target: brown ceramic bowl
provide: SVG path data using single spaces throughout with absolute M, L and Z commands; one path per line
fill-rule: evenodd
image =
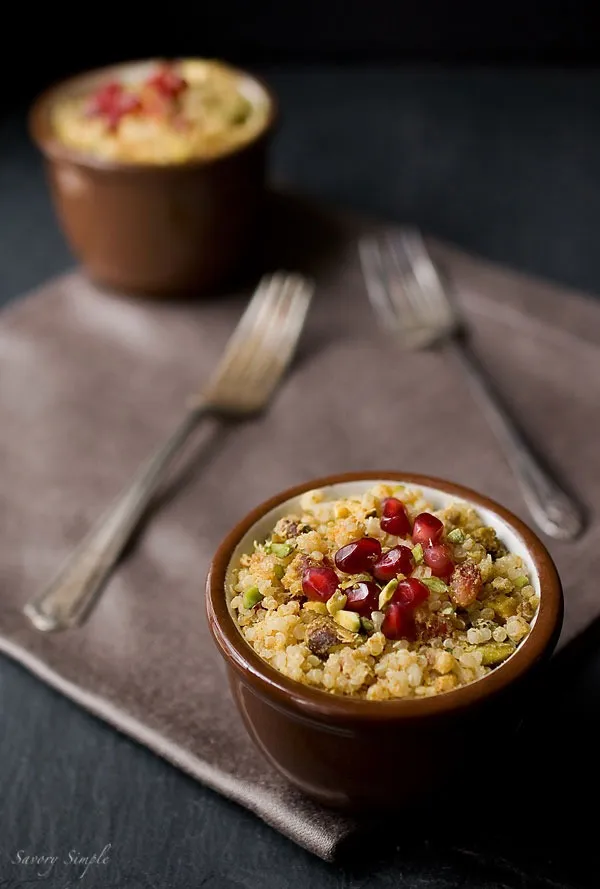
M 563 606 L 562 591 L 556 569 L 544 545 L 524 523 L 500 505 L 466 488 L 440 479 L 402 473 L 371 472 L 346 474 L 315 480 L 278 494 L 255 509 L 234 528 L 217 550 L 207 581 L 207 610 L 210 629 L 226 664 L 232 692 L 249 734 L 266 757 L 287 779 L 311 797 L 327 805 L 353 810 L 378 809 L 411 799 L 421 802 L 430 790 L 441 790 L 447 781 L 455 781 L 495 754 L 503 757 L 510 748 L 511 736 L 520 722 L 541 664 L 548 659 L 556 644 L 562 624 Z M 495 526 L 510 549 L 524 556 L 540 594 L 540 608 L 528 636 L 510 658 L 483 678 L 445 694 L 427 698 L 377 702 L 331 694 L 302 685 L 284 676 L 261 659 L 244 639 L 231 614 L 225 592 L 230 570 L 255 539 L 263 539 L 294 499 L 307 490 L 334 486 L 342 496 L 372 486 L 380 479 L 417 485 L 438 507 L 455 498 L 473 503 L 487 523 Z
M 266 124 L 252 141 L 213 158 L 169 164 L 136 164 L 103 159 L 68 148 L 53 135 L 50 118 L 51 105 L 62 96 L 86 93 L 102 83 L 148 65 L 148 61 L 127 63 L 82 74 L 61 83 L 42 94 L 33 105 L 29 120 L 31 135 L 45 157 L 50 184 L 59 220 L 74 252 L 94 281 L 116 291 L 162 297 L 197 295 L 208 292 L 226 282 L 251 255 L 258 235 L 265 188 L 266 150 L 276 120 L 277 102 L 269 87 L 245 71 L 238 71 L 248 91 L 267 99 L 270 110 Z

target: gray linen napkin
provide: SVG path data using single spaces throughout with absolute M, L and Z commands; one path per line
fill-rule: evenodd
M 35 633 L 20 614 L 23 604 L 50 576 L 145 456 L 179 418 L 186 395 L 210 372 L 239 316 L 245 297 L 240 294 L 191 305 L 128 301 L 98 292 L 77 272 L 52 281 L 4 311 L 0 321 L 0 649 L 76 701 L 203 782 L 250 809 L 299 844 L 328 860 L 353 826 L 347 819 L 318 807 L 287 786 L 254 751 L 230 701 L 221 664 L 204 625 L 203 582 L 213 550 L 229 527 L 260 500 L 291 484 L 336 471 L 383 468 L 437 474 L 477 488 L 528 518 L 515 482 L 484 419 L 479 415 L 461 379 L 437 353 L 402 354 L 377 332 L 365 296 L 356 254 L 356 236 L 371 225 L 288 200 L 276 205 L 271 263 L 313 272 L 319 287 L 298 361 L 265 417 L 221 434 L 213 428 L 200 442 L 195 470 L 154 516 L 114 577 L 86 627 L 52 637 Z M 578 544 L 550 543 L 565 585 L 567 606 L 564 642 L 600 614 L 600 601 L 593 580 L 600 570 L 600 454 L 596 438 L 600 397 L 600 304 L 493 267 L 436 244 L 434 250 L 452 278 L 474 328 L 476 348 L 527 427 L 586 500 L 595 517 L 588 535 Z

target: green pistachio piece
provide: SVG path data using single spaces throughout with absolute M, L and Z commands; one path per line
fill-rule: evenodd
M 424 584 L 433 592 L 438 593 L 443 593 L 448 591 L 448 586 L 442 579 L 435 577 L 428 577 L 421 579 Z
M 362 574 L 355 575 L 343 581 L 339 585 L 340 589 L 347 589 L 354 586 L 360 582 L 367 582 L 373 579 L 371 575 L 366 573 Z
M 380 593 L 378 603 L 380 612 L 390 602 L 398 586 L 399 581 L 396 577 L 387 583 Z
M 283 565 L 277 564 L 274 567 L 273 571 L 276 578 L 280 579 L 284 576 L 285 572 L 285 568 Z
M 361 617 L 360 621 L 362 630 L 370 636 L 374 631 L 374 625 L 372 621 L 367 618 Z
M 271 543 L 269 548 L 269 552 L 280 558 L 285 558 L 290 555 L 294 548 L 290 544 L 284 543 Z
M 465 539 L 465 535 L 461 528 L 456 528 L 447 535 L 447 540 L 454 544 L 462 544 Z
M 512 582 L 517 589 L 521 589 L 525 586 L 529 584 L 529 580 L 526 576 L 522 575 L 518 577 Z
M 316 601 L 308 601 L 304 603 L 303 608 L 304 611 L 313 612 L 322 615 L 327 615 L 327 610 L 326 606 L 324 602 Z
M 329 614 L 333 615 L 345 607 L 347 600 L 347 596 L 338 590 L 336 590 L 326 603 L 326 607 Z
M 501 643 L 491 642 L 477 648 L 482 653 L 482 665 L 493 665 L 503 661 L 512 654 L 515 649 L 514 645 L 507 643 Z
M 339 625 L 353 633 L 359 633 L 361 626 L 361 621 L 359 615 L 355 612 L 343 610 L 337 610 L 334 615 L 334 619 Z
M 246 610 L 250 610 L 260 602 L 263 598 L 263 596 L 260 592 L 257 586 L 252 586 L 245 591 L 243 595 L 243 605 Z
M 506 620 L 516 614 L 518 606 L 518 601 L 514 598 L 510 598 L 502 594 L 487 600 L 486 605 L 491 608 L 492 608 L 497 618 L 504 620 Z
M 380 632 L 384 619 L 384 615 L 382 611 L 375 611 L 371 613 L 371 617 L 375 631 L 376 632 Z
M 417 544 L 412 548 L 412 552 L 413 558 L 416 564 L 422 563 L 423 559 L 423 549 L 421 544 Z

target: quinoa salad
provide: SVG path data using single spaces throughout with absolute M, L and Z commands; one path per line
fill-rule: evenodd
M 168 164 L 213 157 L 251 140 L 266 124 L 270 107 L 268 98 L 259 87 L 235 70 L 220 62 L 201 59 L 187 59 L 175 62 L 157 62 L 126 74 L 120 79 L 108 79 L 93 91 L 78 95 L 58 97 L 51 111 L 53 131 L 65 145 L 89 154 L 126 162 Z M 247 95 L 247 83 L 253 83 L 252 96 Z
M 474 507 L 458 500 L 437 511 L 413 485 L 377 484 L 363 494 L 329 500 L 321 489 L 302 494 L 297 512 L 278 519 L 267 539 L 255 542 L 253 551 L 242 555 L 233 573 L 228 592 L 232 614 L 244 638 L 261 658 L 289 678 L 323 691 L 380 701 L 445 693 L 483 677 L 505 661 L 527 637 L 540 602 L 522 557 L 508 550 L 493 528 L 485 525 Z

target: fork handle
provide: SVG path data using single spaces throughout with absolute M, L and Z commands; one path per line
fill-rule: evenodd
M 480 364 L 464 337 L 459 336 L 450 340 L 447 346 L 465 373 L 474 397 L 504 449 L 508 460 L 514 471 L 531 514 L 538 525 L 545 533 L 556 539 L 571 540 L 579 536 L 584 527 L 584 517 L 582 508 L 560 485 L 537 455 L 496 391 L 490 379 Z
M 25 606 L 24 613 L 38 630 L 45 631 L 65 630 L 82 622 L 100 593 L 164 477 L 167 469 L 207 410 L 202 404 L 189 411 L 169 438 L 142 464 L 129 485 L 85 537 L 61 568 L 52 582 L 40 595 Z

